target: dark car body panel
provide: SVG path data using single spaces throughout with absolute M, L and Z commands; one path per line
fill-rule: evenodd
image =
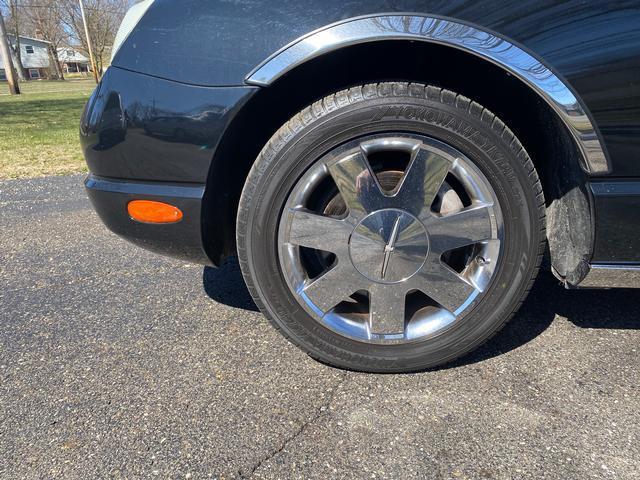
M 591 262 L 608 263 L 640 262 L 640 224 L 635 206 L 640 206 L 640 5 L 636 2 L 481 1 L 339 0 L 249 1 L 156 0 L 123 44 L 89 104 L 81 125 L 82 146 L 92 174 L 87 184 L 94 205 L 109 228 L 151 250 L 203 263 L 220 261 L 211 251 L 203 232 L 212 230 L 201 203 L 208 179 L 217 174 L 211 170 L 213 158 L 227 128 L 260 88 L 246 84 L 249 74 L 283 48 L 315 30 L 364 15 L 414 12 L 418 15 L 446 17 L 495 34 L 521 46 L 546 65 L 567 84 L 584 105 L 604 144 L 611 170 L 609 174 L 589 178 L 596 235 Z M 131 220 L 126 213 L 126 202 L 137 197 L 170 202 L 185 209 L 185 221 L 170 225 L 146 225 Z
M 235 87 L 223 88 L 194 86 L 127 71 L 116 67 L 111 67 L 104 76 L 81 126 L 83 133 L 81 141 L 85 157 L 92 173 L 106 177 L 156 181 L 205 183 L 212 157 L 218 142 L 227 125 L 256 87 Z
M 115 56 L 114 65 L 164 78 L 201 85 L 242 85 L 247 74 L 279 49 L 300 37 L 335 22 L 364 15 L 405 12 L 443 16 L 477 25 L 524 46 L 567 80 L 587 106 L 599 128 L 614 164 L 616 175 L 640 176 L 640 164 L 636 159 L 640 144 L 640 34 L 640 7 L 636 1 L 605 2 L 559 1 L 429 1 L 402 0 L 396 1 L 372 0 L 363 1 L 319 0 L 231 2 L 188 0 L 179 1 L 157 0 L 127 40 L 125 47 Z
M 597 263 L 640 263 L 640 250 L 639 246 L 640 238 L 640 182 L 623 179 L 608 181 L 591 181 L 591 187 L 594 197 L 597 220 L 594 251 L 592 262 Z

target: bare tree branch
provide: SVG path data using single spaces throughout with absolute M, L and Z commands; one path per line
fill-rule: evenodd
M 85 0 L 87 23 L 99 74 L 103 71 L 105 63 L 108 59 L 108 51 L 112 45 L 117 30 L 130 2 L 126 0 Z M 70 33 L 71 41 L 78 43 L 79 49 L 88 56 L 88 49 L 79 5 L 76 0 L 61 0 L 56 2 L 62 10 L 61 21 Z

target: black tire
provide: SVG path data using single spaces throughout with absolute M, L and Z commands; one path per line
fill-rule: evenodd
M 237 220 L 237 244 L 242 272 L 254 300 L 273 325 L 295 344 L 320 361 L 343 368 L 373 372 L 397 372 L 414 371 L 445 364 L 474 349 L 492 337 L 511 317 L 520 306 L 536 277 L 544 247 L 544 199 L 539 178 L 531 160 L 519 141 L 500 119 L 477 103 L 451 91 L 415 83 L 394 82 L 363 85 L 341 91 L 314 103 L 295 115 L 276 132 L 262 150 L 249 174 L 241 196 Z M 497 195 L 504 219 L 504 249 L 502 259 L 489 286 L 476 306 L 458 322 L 438 336 L 422 341 L 397 345 L 382 345 L 359 342 L 335 333 L 312 318 L 300 305 L 289 289 L 280 268 L 278 258 L 278 228 L 280 216 L 288 195 L 296 181 L 322 154 L 358 136 L 385 131 L 410 132 L 430 136 L 454 147 L 468 156 L 489 180 Z

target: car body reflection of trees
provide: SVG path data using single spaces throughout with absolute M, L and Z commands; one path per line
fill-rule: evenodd
M 215 129 L 216 122 L 219 118 L 220 114 L 220 108 L 212 107 L 191 116 L 181 113 L 175 114 L 157 115 L 152 117 L 144 122 L 143 127 L 146 134 L 150 136 L 172 142 L 197 144 L 206 143 Z

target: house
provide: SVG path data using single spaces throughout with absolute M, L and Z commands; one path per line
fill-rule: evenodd
M 27 79 L 34 79 L 46 78 L 49 76 L 50 58 L 50 42 L 45 41 L 23 36 L 20 36 L 20 48 L 22 64 L 24 68 L 24 74 Z M 9 34 L 8 37 L 10 43 L 15 66 L 17 63 L 15 53 L 16 43 L 14 35 Z M 0 80 L 5 80 L 6 78 L 3 59 L 0 56 Z
M 65 73 L 72 73 L 89 72 L 90 70 L 89 59 L 77 50 L 71 47 L 66 47 L 57 49 L 58 59 Z

